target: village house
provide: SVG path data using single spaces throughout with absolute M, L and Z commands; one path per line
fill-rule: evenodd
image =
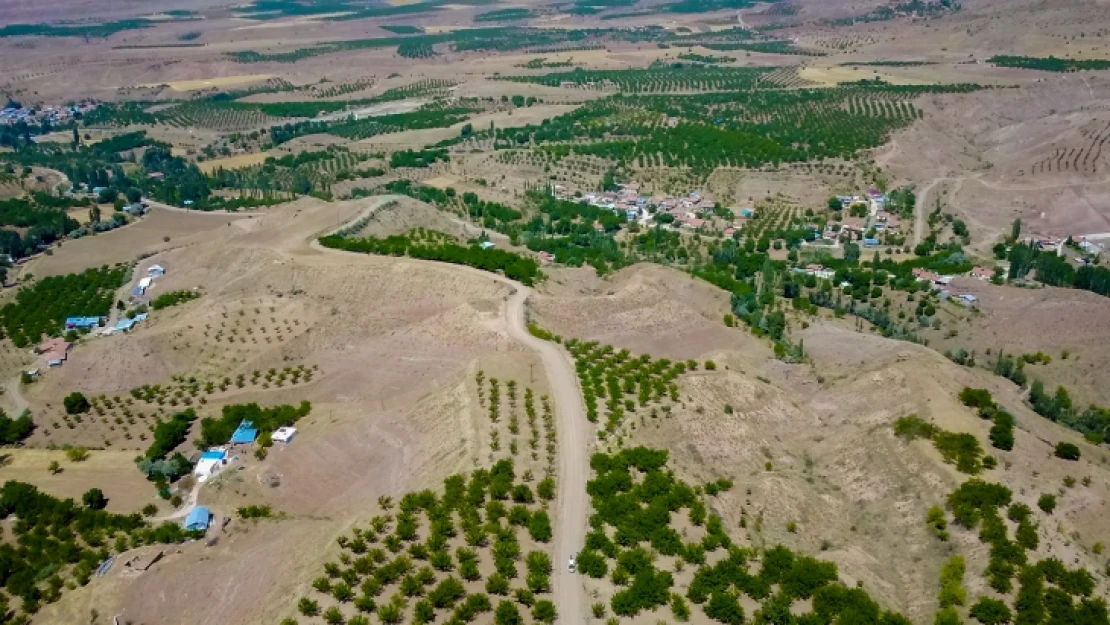
M 994 273 L 993 269 L 988 269 L 977 266 L 970 271 L 969 275 L 974 278 L 981 280 L 989 280 L 993 277 Z

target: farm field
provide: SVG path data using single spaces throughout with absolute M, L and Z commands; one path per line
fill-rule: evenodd
M 77 6 L 52 1 L 12 9 L 0 33 L 0 384 L 0 621 L 36 624 L 529 625 L 771 624 L 992 625 L 1109 625 L 1110 395 L 1108 382 L 1110 190 L 1110 10 L 1096 2 L 806 0 L 555 3 L 322 0 L 194 0 L 167 7 L 95 0 Z

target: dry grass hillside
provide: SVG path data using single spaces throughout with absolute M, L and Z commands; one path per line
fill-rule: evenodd
M 115 396 L 143 384 L 169 384 L 173 374 L 206 380 L 303 363 L 317 370 L 310 381 L 279 388 L 254 385 L 211 394 L 207 404 L 194 405 L 201 416 L 214 415 L 222 404 L 256 401 L 264 405 L 311 400 L 313 412 L 298 424 L 302 432 L 291 446 L 274 450 L 264 462 L 242 456 L 240 466 L 201 491 L 200 500 L 223 518 L 245 503 L 268 504 L 287 518 L 258 524 L 236 521 L 219 534 L 217 546 L 187 545 L 135 580 L 121 569 L 43 610 L 42 622 L 76 622 L 94 609 L 136 622 L 186 622 L 220 620 L 245 623 L 278 621 L 292 610 L 289 598 L 301 594 L 333 548 L 335 535 L 374 513 L 376 497 L 429 487 L 451 473 L 489 465 L 490 424 L 480 407 L 473 376 L 479 368 L 544 393 L 542 365 L 507 335 L 502 309 L 509 288 L 481 274 L 428 263 L 333 252 L 310 246 L 315 236 L 368 211 L 378 200 L 334 204 L 304 200 L 253 219 L 234 222 L 223 237 L 150 257 L 169 270 L 157 289 L 201 288 L 204 296 L 185 305 L 156 312 L 133 333 L 89 341 L 74 348 L 65 367 L 50 371 L 28 394 L 34 416 L 45 431 L 58 407 L 47 405 L 68 390 Z M 58 440 L 96 446 L 114 424 L 88 419 L 80 428 L 50 434 Z M 27 478 L 59 496 L 74 494 L 57 480 L 81 474 L 85 467 L 70 466 L 55 480 Z M 154 488 L 139 480 L 135 489 L 148 489 L 134 503 L 154 500 Z M 113 447 L 142 447 L 140 440 L 122 440 Z M 279 475 L 280 487 L 262 483 Z
M 532 307 L 535 319 L 554 332 L 669 358 L 713 359 L 718 368 L 682 376 L 680 402 L 660 417 L 637 416 L 619 438 L 600 445 L 609 449 L 640 444 L 670 450 L 672 465 L 683 478 L 696 485 L 727 476 L 737 486 L 709 501 L 742 543 L 765 547 L 780 543 L 837 563 L 846 584 L 860 583 L 885 606 L 904 612 L 916 622 L 930 622 L 936 612 L 939 568 L 954 552 L 967 556 L 969 596 L 992 595 L 983 578 L 989 552 L 974 533 L 954 528 L 951 542 L 939 542 L 923 521 L 929 507 L 940 503 L 966 476 L 944 462 L 930 443 L 920 440 L 907 444 L 892 433 L 895 419 L 914 413 L 947 430 L 973 433 L 1000 464 L 981 477 L 1010 486 L 1017 500 L 1035 508 L 1040 493 L 1057 493 L 1061 505 L 1051 517 L 1036 510 L 1041 544 L 1037 557 L 1055 556 L 1072 565 L 1100 572 L 1105 562 L 1091 550 L 1104 537 L 1105 517 L 1110 511 L 1110 453 L 1083 443 L 1080 436 L 1030 412 L 1010 382 L 986 372 L 959 367 L 929 348 L 858 332 L 823 319 L 800 333 L 811 363 L 791 366 L 769 359 L 768 348 L 741 330 L 725 328 L 718 318 L 726 303 L 716 290 L 682 275 L 655 267 L 632 267 L 605 281 L 576 274 L 574 282 L 558 274 Z M 1016 445 L 1012 453 L 992 449 L 986 435 L 990 425 L 956 399 L 964 386 L 987 388 L 1017 418 Z M 1080 444 L 1084 457 L 1077 464 L 1052 457 L 1053 445 L 1062 440 Z M 1091 478 L 1089 485 L 1064 486 L 1066 477 Z M 680 592 L 689 580 L 677 577 Z
M 723 315 L 729 312 L 729 298 L 726 293 L 706 283 L 692 280 L 680 272 L 656 265 L 644 264 L 627 268 L 606 279 L 599 279 L 591 268 L 553 270 L 549 280 L 532 300 L 530 310 L 537 324 L 565 337 L 597 341 L 636 352 L 677 359 L 693 358 L 717 350 L 728 349 L 765 356 L 770 351 L 743 332 L 723 326 Z

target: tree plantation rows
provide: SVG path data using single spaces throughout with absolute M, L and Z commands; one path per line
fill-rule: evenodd
M 175 543 L 197 537 L 197 533 L 184 531 L 179 523 L 166 523 L 153 529 L 136 514 L 122 515 L 105 512 L 103 497 L 86 497 L 86 505 L 77 504 L 71 499 L 61 500 L 41 492 L 32 485 L 16 481 L 7 481 L 0 490 L 0 519 L 14 519 L 10 526 L 14 539 L 0 544 L 0 585 L 11 595 L 21 598 L 21 616 L 34 614 L 42 603 L 56 600 L 68 584 L 87 585 L 99 563 L 113 554 L 146 544 Z M 0 592 L 0 609 L 7 619 L 11 609 L 6 595 Z
M 647 354 L 634 358 L 627 350 L 616 350 L 610 345 L 601 345 L 596 342 L 580 342 L 575 339 L 565 341 L 565 346 L 575 361 L 588 419 L 595 423 L 603 413 L 605 417 L 604 431 L 599 431 L 600 438 L 615 434 L 627 413 L 650 409 L 654 417 L 660 407 L 667 413 L 670 409 L 669 403 L 677 401 L 679 394 L 678 387 L 674 380 L 683 373 L 697 369 L 698 363 L 694 361 L 672 362 L 666 359 L 654 360 Z M 599 409 L 598 400 L 604 401 L 604 410 Z
M 23 348 L 36 343 L 44 336 L 59 336 L 64 329 L 64 322 L 67 317 L 82 316 L 98 317 L 108 315 L 114 302 L 114 294 L 127 280 L 130 273 L 128 266 L 118 265 L 87 270 L 81 273 L 43 278 L 19 289 L 14 299 L 0 308 L 0 323 L 6 337 L 10 338 L 16 347 Z
M 755 89 L 732 93 L 662 96 L 616 96 L 592 102 L 572 112 L 535 125 L 496 130 L 495 147 L 501 149 L 535 145 L 560 157 L 571 154 L 588 155 L 643 167 L 661 166 L 691 168 L 706 175 L 719 166 L 752 168 L 828 158 L 852 159 L 862 150 L 882 145 L 893 131 L 906 126 L 920 117 L 920 112 L 907 100 L 926 91 L 856 85 L 834 89 L 765 90 Z M 689 70 L 696 81 L 697 72 Z
M 618 90 L 623 93 L 664 93 L 676 91 L 739 91 L 761 87 L 761 77 L 778 68 L 744 68 L 697 66 L 675 68 L 674 66 L 658 64 L 646 69 L 616 70 L 585 70 L 579 67 L 572 71 L 526 76 L 505 76 L 500 78 L 508 81 L 537 84 L 554 87 L 569 84 L 580 87 L 604 88 Z
M 270 62 L 293 63 L 314 56 L 347 51 L 405 47 L 411 49 L 418 47 L 428 49 L 437 44 L 449 44 L 456 51 L 506 51 L 528 49 L 536 51 L 565 49 L 569 46 L 594 49 L 608 40 L 634 42 L 655 42 L 687 46 L 752 39 L 751 33 L 745 29 L 736 28 L 709 33 L 682 34 L 672 32 L 659 26 L 625 29 L 615 28 L 569 29 L 502 26 L 461 29 L 443 33 L 422 33 L 409 35 L 327 42 L 289 51 L 266 52 L 254 50 L 227 52 L 228 56 L 240 63 Z M 792 50 L 788 43 L 770 41 L 772 51 Z
M 781 545 L 761 551 L 736 546 L 724 528 L 722 519 L 708 510 L 700 492 L 667 471 L 667 451 L 636 447 L 611 455 L 596 453 L 590 458 L 594 476 L 586 485 L 594 511 L 583 551 L 579 554 L 579 571 L 592 578 L 608 578 L 615 587 L 607 608 L 620 617 L 633 617 L 645 611 L 668 614 L 676 622 L 688 621 L 692 609 L 699 609 L 712 621 L 734 625 L 752 621 L 759 623 L 871 623 L 883 625 L 909 625 L 910 621 L 897 613 L 885 612 L 862 588 L 850 588 L 840 583 L 837 565 L 794 553 Z M 684 594 L 679 590 L 674 576 L 689 566 L 694 572 Z M 758 615 L 747 614 L 738 600 L 743 594 L 760 604 Z M 704 488 L 716 492 L 732 488 L 732 482 L 724 478 Z M 681 535 L 675 528 L 679 514 L 688 518 L 690 528 Z M 810 599 L 812 608 L 800 614 L 792 613 L 791 606 Z M 606 604 L 594 604 L 594 616 L 605 616 Z M 758 571 L 750 570 L 752 560 L 761 560 Z
M 299 599 L 295 610 L 314 622 L 320 616 L 328 624 L 357 625 L 411 623 L 422 625 L 434 622 L 469 623 L 480 614 L 492 612 L 496 625 L 552 624 L 558 616 L 551 598 L 553 563 L 543 545 L 553 540 L 552 524 L 546 507 L 556 493 L 540 484 L 534 492 L 529 471 L 518 478 L 512 460 L 497 461 L 490 470 L 479 469 L 467 477 L 456 475 L 446 478 L 441 497 L 429 490 L 404 495 L 395 506 L 391 497 L 378 498 L 382 513 L 337 540 L 342 550 L 337 560 L 324 563 L 323 574 L 312 582 L 313 592 Z M 299 622 L 292 617 L 282 622 L 288 625 Z

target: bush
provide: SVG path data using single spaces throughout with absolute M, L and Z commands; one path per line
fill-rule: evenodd
M 1047 514 L 1052 514 L 1057 505 L 1056 497 L 1053 494 L 1041 494 L 1037 504 L 1039 508 Z
M 25 412 L 21 417 L 14 419 L 10 418 L 0 409 L 0 444 L 6 444 L 8 445 L 18 443 L 26 439 L 33 433 L 35 426 L 29 413 Z
M 191 409 L 174 415 L 171 419 L 158 424 L 155 428 L 153 440 L 145 454 L 145 458 L 149 460 L 164 459 L 169 452 L 185 441 L 191 424 L 196 418 L 195 412 Z
M 82 497 L 82 501 L 85 506 L 93 510 L 103 510 L 107 504 L 107 500 L 101 490 L 97 488 L 92 488 L 84 493 Z
M 975 408 L 982 408 L 995 406 L 993 400 L 989 391 L 985 389 L 974 389 L 966 386 L 958 395 L 959 399 L 964 405 Z
M 82 414 L 88 412 L 91 406 L 86 397 L 82 393 L 74 391 L 63 399 L 63 403 L 66 413 L 72 415 Z
M 1011 621 L 1012 615 L 1010 610 L 1004 601 L 987 597 L 981 597 L 970 609 L 970 616 L 984 625 L 1002 625 Z
M 962 585 L 966 568 L 963 556 L 955 555 L 950 558 L 942 568 L 940 577 L 941 587 L 938 596 L 940 607 L 945 608 L 964 605 L 966 601 L 966 588 Z
M 556 620 L 557 614 L 554 603 L 548 600 L 539 600 L 534 604 L 532 611 L 533 618 L 538 622 L 548 624 L 552 623 Z
M 188 290 L 178 290 L 164 293 L 153 299 L 150 304 L 151 308 L 155 310 L 159 310 L 186 302 L 201 297 L 199 292 Z
M 503 600 L 498 605 L 495 611 L 494 618 L 495 625 L 522 625 L 524 621 L 518 609 L 515 604 L 507 600 Z
M 1077 461 L 1080 457 L 1080 450 L 1075 444 L 1064 442 L 1058 442 L 1055 448 L 1055 455 L 1059 458 L 1072 461 Z
M 65 451 L 67 459 L 73 462 L 82 462 L 88 459 L 89 455 L 89 451 L 84 447 L 77 446 L 79 447 L 71 447 Z
M 533 514 L 528 526 L 529 532 L 533 540 L 543 543 L 549 542 L 553 535 L 550 520 L 545 510 L 540 510 Z

